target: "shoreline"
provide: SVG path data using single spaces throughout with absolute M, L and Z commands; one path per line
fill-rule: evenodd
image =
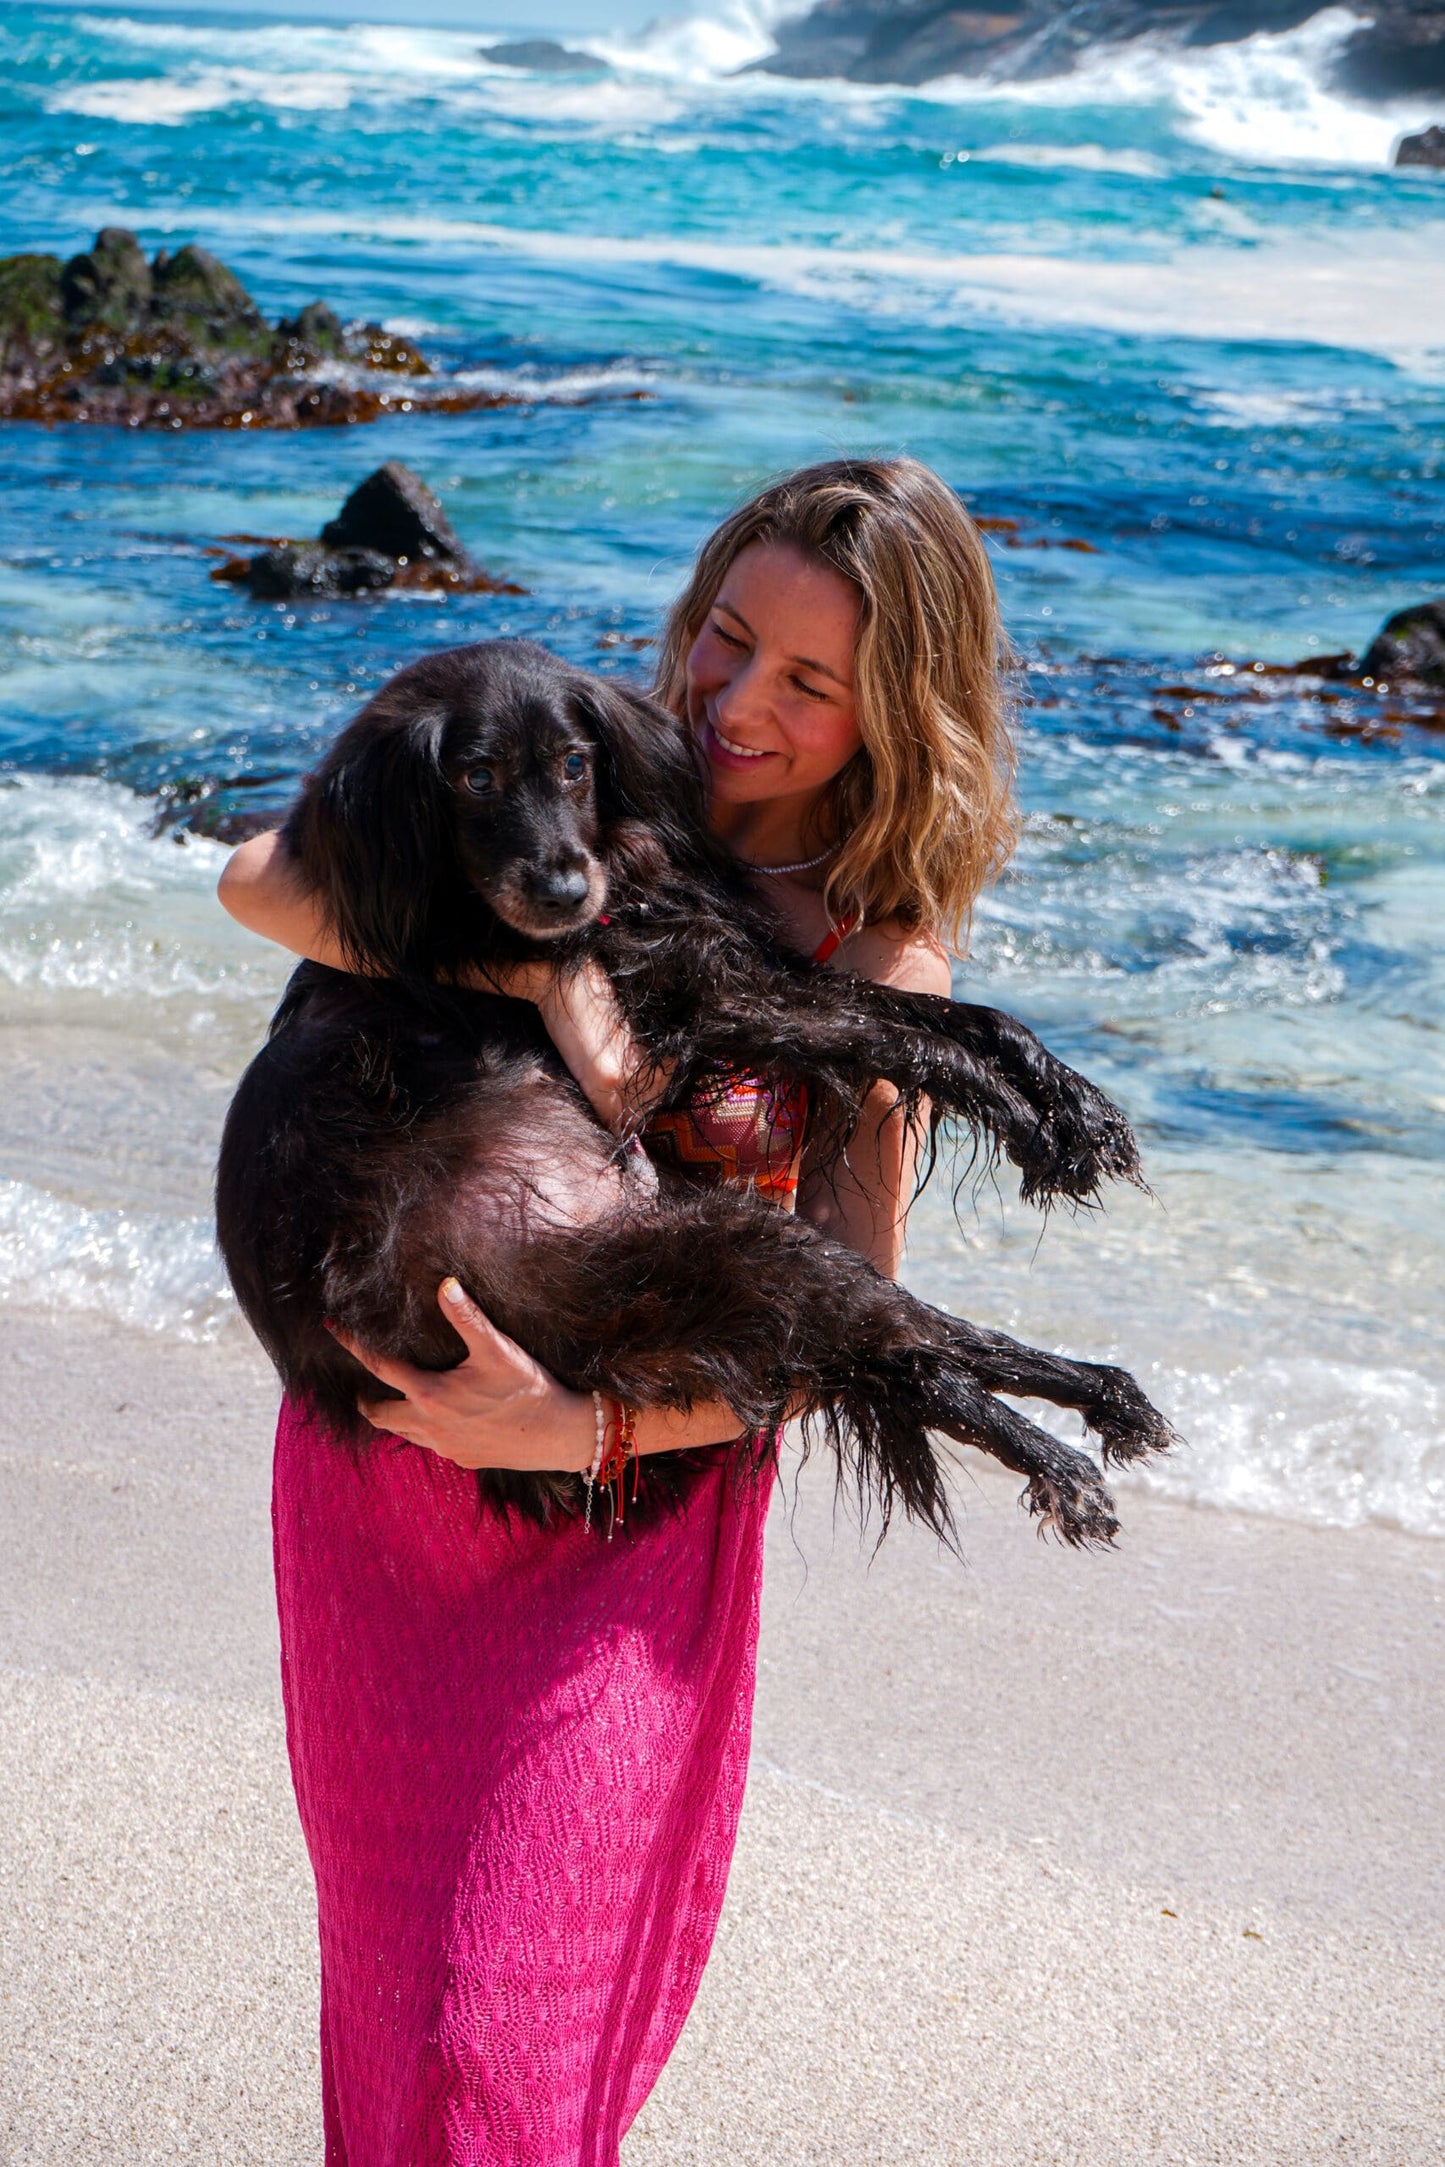
M 1429 1658 L 1445 1617 L 1445 1549 L 1386 1529 L 1313 1530 L 1127 1493 L 1120 1552 L 1085 1559 L 1040 1545 L 1013 1506 L 1013 1483 L 986 1470 L 967 1486 L 963 1566 L 901 1527 L 871 1562 L 816 1466 L 771 1522 L 754 1759 L 735 1872 L 713 1960 L 678 2052 L 623 2150 L 627 2167 L 809 2162 L 1014 2163 L 1375 2161 L 1406 2167 L 1438 2157 L 1445 1893 L 1438 1865 L 1440 1665 Z M 0 2157 L 21 2165 L 319 2159 L 315 2066 L 314 1915 L 283 1755 L 269 1573 L 270 1373 L 246 1345 L 182 1346 L 95 1322 L 9 1313 L 0 1319 L 0 1698 L 7 1712 L 4 1964 Z

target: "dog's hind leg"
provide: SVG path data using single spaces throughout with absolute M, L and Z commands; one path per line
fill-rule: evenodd
M 548 1366 L 579 1388 L 602 1388 L 640 1405 L 726 1401 L 749 1432 L 769 1432 L 794 1412 L 816 1414 L 862 1499 L 876 1501 L 885 1524 L 895 1504 L 947 1537 L 952 1518 L 933 1430 L 989 1453 L 1028 1478 L 1030 1507 L 1070 1543 L 1108 1541 L 1115 1523 L 1099 1468 L 995 1397 L 990 1386 L 1057 1399 L 1105 1422 L 1120 1394 L 1100 1383 L 1114 1374 L 1028 1350 L 947 1317 L 880 1275 L 851 1249 L 740 1195 L 678 1190 L 653 1214 L 549 1233 L 518 1254 L 507 1275 L 507 1314 L 496 1318 Z M 1149 1408 L 1156 1444 L 1173 1435 Z M 467 1283 L 465 1261 L 450 1264 Z
M 1085 1363 L 1032 1348 L 999 1333 L 956 1319 L 949 1321 L 954 1343 L 966 1356 L 971 1373 L 991 1392 L 1041 1399 L 1076 1410 L 1098 1439 L 1106 1462 L 1126 1463 L 1169 1448 L 1179 1442 L 1169 1423 L 1151 1403 L 1131 1374 L 1116 1366 Z

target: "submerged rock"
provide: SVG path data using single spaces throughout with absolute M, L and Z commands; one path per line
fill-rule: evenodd
M 945 0 L 819 0 L 808 12 L 778 25 L 776 53 L 752 64 L 758 70 L 797 77 L 840 77 L 867 82 L 915 84 L 953 74 L 1004 80 L 1027 80 L 1066 75 L 1090 52 L 1144 38 L 1190 48 L 1234 43 L 1256 33 L 1292 30 L 1320 13 L 1331 0 L 1016 0 L 1016 4 L 960 8 Z M 1333 68 L 1336 85 L 1356 96 L 1380 99 L 1445 87 L 1445 0 L 1378 0 L 1338 52 Z
M 527 39 L 505 42 L 477 48 L 480 56 L 492 63 L 532 72 L 547 73 L 587 73 L 599 71 L 604 64 L 593 56 L 568 48 L 550 39 Z
M 1397 168 L 1406 167 L 1445 168 L 1445 126 L 1436 124 L 1415 135 L 1402 137 L 1396 147 L 1392 164 Z
M 89 248 L 68 260 L 35 253 L 0 259 L 0 418 L 169 427 L 289 427 L 364 422 L 395 412 L 470 410 L 518 403 L 502 395 L 459 385 L 437 372 L 411 342 L 370 321 L 346 325 L 320 300 L 271 328 L 239 278 L 212 253 L 194 244 L 159 252 L 149 264 L 133 233 L 107 226 Z
M 245 585 L 256 599 L 338 599 L 394 588 L 431 591 L 520 593 L 526 590 L 493 577 L 471 559 L 434 492 L 406 465 L 392 460 L 376 470 L 351 492 L 337 517 L 325 525 L 318 541 L 278 542 L 249 558 L 229 557 L 211 573 L 216 581 Z

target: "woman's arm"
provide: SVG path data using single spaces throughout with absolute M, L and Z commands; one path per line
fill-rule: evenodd
M 921 1133 L 905 1121 L 892 1088 L 881 1084 L 869 1094 L 859 1123 L 842 1157 L 823 1164 L 805 1157 L 798 1199 L 799 1212 L 822 1232 L 853 1247 L 887 1277 L 896 1277 L 903 1257 L 908 1210 L 913 1192 Z M 844 950 L 841 960 L 847 968 L 896 989 L 948 996 L 951 991 L 951 969 L 945 949 L 931 937 L 880 926 L 863 929 Z
M 659 1096 L 666 1080 L 665 1072 L 642 1069 L 637 1045 L 626 1025 L 604 972 L 592 963 L 565 976 L 541 959 L 476 980 L 537 1004 L 552 1040 L 604 1125 L 618 1131 Z M 348 966 L 316 894 L 306 885 L 278 830 L 246 840 L 234 850 L 221 876 L 217 891 L 224 909 L 247 929 L 300 956 L 338 969 Z
M 336 968 L 345 968 L 344 957 L 319 900 L 302 877 L 279 829 L 250 838 L 234 849 L 221 874 L 217 894 L 224 909 L 244 927 L 299 956 Z

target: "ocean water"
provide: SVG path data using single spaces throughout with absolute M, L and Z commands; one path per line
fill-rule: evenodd
M 276 808 L 329 733 L 392 668 L 435 645 L 524 633 L 598 668 L 635 668 L 709 523 L 771 472 L 841 450 L 909 450 L 932 462 L 988 520 L 1020 681 L 1024 847 L 981 911 L 960 990 L 1013 1008 L 1120 1097 L 1140 1127 L 1153 1192 L 1044 1227 L 995 1188 L 926 1197 L 915 1220 L 913 1282 L 968 1315 L 1137 1368 L 1191 1442 L 1153 1481 L 1183 1496 L 1342 1525 L 1372 1518 L 1445 1534 L 1438 1290 L 1445 1276 L 1445 1075 L 1439 1059 L 1445 948 L 1445 738 L 1360 700 L 1327 710 L 1245 666 L 1362 645 L 1388 610 L 1445 588 L 1445 186 L 1386 167 L 1394 135 L 1433 114 L 1349 106 L 1322 87 L 1346 15 L 1204 55 L 1142 50 L 1027 89 L 943 82 L 912 93 L 736 74 L 768 44 L 762 10 L 721 4 L 637 37 L 595 38 L 596 76 L 555 80 L 492 68 L 459 30 L 12 6 L 0 22 L 8 164 L 0 249 L 73 249 L 109 221 L 156 245 L 195 237 L 226 256 L 271 315 L 317 296 L 400 329 L 523 405 L 349 430 L 218 437 L 0 426 L 7 513 L 0 558 L 0 1300 L 91 1310 L 197 1339 L 237 1329 L 209 1237 L 209 1175 L 224 1102 L 285 974 L 281 959 L 227 923 L 211 900 L 222 847 L 156 826 L 179 794 L 214 788 L 224 805 Z M 259 606 L 207 577 L 227 533 L 313 533 L 357 478 L 399 456 L 439 488 L 468 544 L 526 595 Z

